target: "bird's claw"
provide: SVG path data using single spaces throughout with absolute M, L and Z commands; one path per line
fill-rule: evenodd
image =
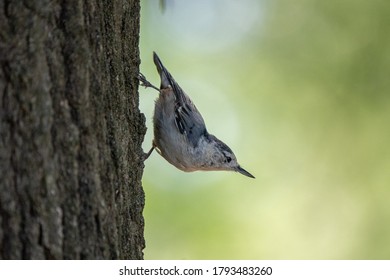
M 138 80 L 140 81 L 140 85 L 146 87 L 144 88 L 150 87 L 157 90 L 158 91 L 160 91 L 160 89 L 151 84 L 142 73 L 139 73 L 138 76 Z

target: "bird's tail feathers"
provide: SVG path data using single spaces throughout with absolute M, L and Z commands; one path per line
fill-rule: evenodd
M 166 88 L 169 86 L 173 87 L 177 84 L 176 83 L 171 75 L 166 68 L 165 68 L 157 54 L 154 51 L 153 53 L 153 59 L 161 79 L 161 88 Z

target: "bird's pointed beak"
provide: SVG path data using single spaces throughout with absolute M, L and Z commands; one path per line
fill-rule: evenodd
M 240 166 L 238 166 L 236 170 L 237 172 L 241 173 L 241 174 L 251 178 L 255 178 L 254 176 Z

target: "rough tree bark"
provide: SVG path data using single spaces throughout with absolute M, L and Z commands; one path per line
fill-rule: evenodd
M 139 0 L 91 1 L 69 1 L 65 0 L 37 1 L 19 1 L 1 0 L 0 5 L 0 258 L 7 259 L 142 259 L 144 245 L 142 212 L 144 204 L 144 195 L 141 184 L 143 166 L 141 145 L 145 132 L 144 118 L 138 108 L 138 82 L 136 78 L 140 61 L 138 48 L 140 7 Z

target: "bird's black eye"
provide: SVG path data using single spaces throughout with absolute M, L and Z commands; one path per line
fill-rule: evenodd
M 229 164 L 231 162 L 232 158 L 228 156 L 226 156 L 226 160 Z

